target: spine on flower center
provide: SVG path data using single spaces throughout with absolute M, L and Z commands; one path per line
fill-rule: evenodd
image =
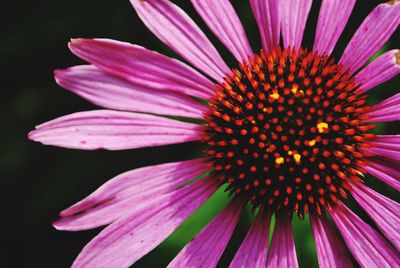
M 242 63 L 228 75 L 223 83 L 217 85 L 216 95 L 210 102 L 210 108 L 206 116 L 207 123 L 204 133 L 203 141 L 208 144 L 207 152 L 213 167 L 213 174 L 224 183 L 228 183 L 228 190 L 239 197 L 247 199 L 256 207 L 267 207 L 274 211 L 284 208 L 297 213 L 300 218 L 311 210 L 320 213 L 324 208 L 336 204 L 339 199 L 346 198 L 350 182 L 357 183 L 362 181 L 362 159 L 366 154 L 363 149 L 374 135 L 368 133 L 374 126 L 363 123 L 362 115 L 368 108 L 365 104 L 366 95 L 361 95 L 353 77 L 346 72 L 344 66 L 336 65 L 333 59 L 300 48 L 299 50 L 277 48 L 268 53 L 264 51 L 250 59 L 248 63 Z

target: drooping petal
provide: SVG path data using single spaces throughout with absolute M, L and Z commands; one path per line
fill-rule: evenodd
M 281 28 L 284 46 L 285 48 L 290 47 L 298 49 L 301 45 L 306 24 L 310 10 L 312 5 L 312 0 L 286 0 L 279 2 L 279 8 L 281 24 Z
M 334 208 L 330 213 L 332 218 L 339 230 L 347 246 L 358 263 L 362 267 L 368 268 L 371 267 L 400 267 L 400 261 L 398 253 L 380 234 L 362 220 L 355 214 L 347 208 L 344 204 L 340 204 L 339 206 Z
M 365 151 L 379 156 L 384 157 L 395 160 L 399 160 L 400 158 L 400 149 L 397 143 L 397 146 L 389 147 L 387 145 L 381 146 L 380 144 L 374 143 L 376 144 L 371 144 L 371 147 L 365 149 Z
M 355 4 L 356 0 L 344 0 L 340 1 L 334 0 L 323 0 L 321 5 L 314 44 L 313 50 L 319 52 L 319 54 L 325 54 L 330 55 L 334 48 L 347 23 Z
M 367 161 L 365 162 L 365 166 L 363 168 L 370 174 L 376 177 L 385 183 L 392 187 L 398 191 L 400 191 L 400 169 L 398 165 L 382 159 L 372 159 L 372 161 Z
M 140 86 L 134 84 L 114 76 L 110 75 L 91 65 L 77 66 L 62 70 L 55 71 L 55 78 L 58 84 L 95 104 L 106 108 L 118 110 L 151 113 L 165 115 L 170 115 L 188 117 L 201 119 L 204 117 L 203 113 L 207 110 L 207 106 L 202 104 L 190 97 L 179 93 Z
M 351 261 L 346 254 L 345 250 L 341 242 L 336 235 L 329 221 L 325 215 L 320 216 L 315 214 L 310 216 L 310 220 L 314 236 L 319 266 L 319 267 L 324 268 L 342 268 L 353 267 Z
M 80 112 L 60 117 L 40 125 L 34 130 L 29 133 L 29 138 L 47 145 L 59 146 L 62 147 L 88 150 L 105 149 L 109 150 L 132 149 L 142 147 L 156 146 L 186 142 L 198 140 L 200 136 L 199 126 L 195 124 L 181 122 L 174 120 L 157 116 L 135 113 L 105 110 L 97 110 L 93 111 Z
M 358 184 L 352 186 L 352 195 L 374 222 L 376 225 L 385 236 L 396 248 L 400 253 L 400 204 L 374 191 L 367 186 L 363 184 Z
M 400 22 L 400 2 L 396 1 L 393 3 L 384 3 L 377 6 L 367 17 L 358 29 L 347 46 L 339 62 L 345 66 L 351 74 L 356 71 L 371 57 L 379 50 L 390 37 L 397 28 Z
M 290 267 L 294 268 L 298 267 L 295 245 L 292 230 L 290 217 L 285 213 L 280 213 L 275 217 L 277 217 L 274 230 L 271 244 L 268 256 L 267 263 L 267 268 L 283 267 Z
M 361 87 L 359 91 L 364 92 L 389 80 L 394 77 L 400 73 L 400 50 L 394 49 L 383 54 L 376 59 L 365 68 L 360 71 L 355 77 L 356 81 Z
M 143 86 L 150 89 L 173 91 L 202 98 L 208 98 L 213 95 L 214 86 L 212 82 L 196 71 L 194 69 L 179 61 L 165 56 L 158 53 L 139 46 L 113 40 L 105 39 L 72 39 L 69 45 L 71 51 L 79 57 L 95 65 L 105 71 L 129 81 L 138 86 Z
M 56 229 L 72 231 L 90 229 L 109 224 L 122 216 L 129 214 L 134 204 L 143 204 L 152 200 L 155 196 L 170 192 L 205 172 L 207 169 L 203 159 L 196 159 L 187 161 L 157 165 L 137 169 L 123 173 L 110 180 L 103 185 L 90 195 L 74 205 L 64 210 L 60 214 L 61 218 L 52 224 Z
M 263 0 L 249 0 L 252 9 L 257 22 L 261 38 L 262 46 L 263 50 L 270 51 L 279 46 L 280 32 L 280 22 L 278 5 L 278 0 L 271 0 L 267 1 Z
M 97 236 L 85 246 L 73 264 L 73 268 L 84 267 L 100 267 L 119 268 L 128 267 L 153 249 L 164 240 L 190 215 L 205 201 L 209 198 L 212 193 L 216 191 L 216 180 L 211 180 L 203 179 L 196 182 L 174 192 L 154 197 L 151 202 L 147 202 L 144 206 L 138 206 L 132 209 L 132 213 L 119 219 L 107 227 Z
M 251 48 L 244 29 L 238 16 L 229 0 L 191 0 L 192 4 L 210 29 L 231 52 L 239 62 L 247 61 L 248 57 L 253 55 Z
M 260 211 L 256 217 L 252 225 L 240 247 L 236 253 L 230 265 L 230 268 L 247 268 L 245 267 L 261 268 L 265 267 L 269 237 L 270 219 L 270 213 L 264 213 Z
M 148 28 L 162 41 L 182 57 L 199 69 L 219 82 L 222 82 L 224 77 L 230 70 L 221 57 L 218 52 L 202 31 L 184 11 L 168 0 L 130 0 L 138 15 Z
M 172 261 L 168 266 L 168 268 L 191 267 L 215 267 L 227 245 L 240 216 L 243 205 L 241 201 L 235 200 L 237 201 L 231 203 L 210 222 L 192 241 L 190 241 Z
M 385 122 L 396 121 L 400 120 L 400 93 L 397 94 L 377 104 L 372 106 L 370 110 L 366 113 L 364 115 L 367 119 L 366 118 L 365 122 Z

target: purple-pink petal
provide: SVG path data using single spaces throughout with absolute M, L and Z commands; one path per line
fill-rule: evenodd
M 370 174 L 392 187 L 398 191 L 400 191 L 400 169 L 398 165 L 387 160 L 381 159 L 372 159 L 371 161 L 367 161 L 365 162 L 365 166 L 363 168 Z
M 381 156 L 393 159 L 394 160 L 399 160 L 400 158 L 400 135 L 378 135 L 373 139 L 368 141 L 369 146 L 366 150 L 371 153 Z
M 329 221 L 325 215 L 310 215 L 310 221 L 312 226 L 317 254 L 318 259 L 319 267 L 324 268 L 342 268 L 353 267 L 351 260 L 349 259 L 341 242 L 336 235 L 334 230 Z
M 267 261 L 267 268 L 282 268 L 289 267 L 294 268 L 298 267 L 298 265 L 295 246 L 290 216 L 283 212 L 276 214 L 276 221 L 273 234 Z
M 178 268 L 183 267 L 216 267 L 217 263 L 226 247 L 240 216 L 243 206 L 242 202 L 239 199 L 231 203 L 218 214 L 194 239 L 188 243 L 176 257 L 172 261 L 168 266 L 170 268 L 174 267 Z
M 131 149 L 142 147 L 156 146 L 180 143 L 199 140 L 201 136 L 200 126 L 195 124 L 187 123 L 153 115 L 125 112 L 106 110 L 97 110 L 93 111 L 80 112 L 60 117 L 40 125 L 28 134 L 30 139 L 44 144 L 69 148 L 89 150 L 104 149 L 110 150 Z
M 209 28 L 230 51 L 239 62 L 247 61 L 248 57 L 253 55 L 251 48 L 246 35 L 245 31 L 239 18 L 232 5 L 229 0 L 190 0 L 195 8 Z
M 100 69 L 129 81 L 137 86 L 142 86 L 146 88 L 167 91 L 173 91 L 202 98 L 208 98 L 213 95 L 214 86 L 213 83 L 195 70 L 187 65 L 179 61 L 160 54 L 154 51 L 149 50 L 143 47 L 123 42 L 107 39 L 72 39 L 69 45 L 71 51 L 79 57 L 95 65 Z
M 261 38 L 262 46 L 263 50 L 270 51 L 279 46 L 280 33 L 280 29 L 279 6 L 278 0 L 271 0 L 267 1 L 263 0 L 249 0 L 253 12 L 258 26 Z
M 207 167 L 203 159 L 198 159 L 180 162 L 157 165 L 137 169 L 123 173 L 110 180 L 103 185 L 90 195 L 74 205 L 64 210 L 60 214 L 61 218 L 52 224 L 57 230 L 64 230 L 73 231 L 90 229 L 109 224 L 122 216 L 129 214 L 133 207 L 133 204 L 142 205 L 152 200 L 155 195 L 161 195 L 172 191 L 207 171 Z
M 360 85 L 360 92 L 364 92 L 389 80 L 394 77 L 400 73 L 400 50 L 394 49 L 383 54 L 376 59 L 365 68 L 360 71 L 355 77 L 356 83 Z
M 105 108 L 126 111 L 132 111 L 166 115 L 170 115 L 188 117 L 202 119 L 207 108 L 207 106 L 200 103 L 187 95 L 171 91 L 160 90 L 150 87 L 140 86 L 112 75 L 108 74 L 94 66 L 90 65 L 72 67 L 64 70 L 55 70 L 55 78 L 58 84 L 63 87 L 95 104 Z
M 286 48 L 290 47 L 298 49 L 301 45 L 306 24 L 308 17 L 312 4 L 312 0 L 286 0 L 284 1 L 279 1 L 279 9 L 281 24 L 281 30 L 283 39 L 284 47 Z
M 366 122 L 384 122 L 399 121 L 400 119 L 400 93 L 397 93 L 397 94 L 371 107 L 370 111 L 369 111 L 363 115 L 367 117 L 368 118 L 364 121 Z
M 133 208 L 130 214 L 117 220 L 107 227 L 89 243 L 85 247 L 78 256 L 73 265 L 74 268 L 83 267 L 98 267 L 119 268 L 128 267 L 156 247 L 181 225 L 185 219 L 189 216 L 216 191 L 217 185 L 217 180 L 203 179 L 171 193 L 155 196 L 151 201 L 142 206 L 140 204 Z
M 162 41 L 182 57 L 199 69 L 217 81 L 222 82 L 226 73 L 230 72 L 230 68 L 226 65 L 216 49 L 201 30 L 189 16 L 180 8 L 168 0 L 130 0 L 138 15 L 149 29 Z
M 333 208 L 330 214 L 341 234 L 348 248 L 361 267 L 369 268 L 372 267 L 400 267 L 400 261 L 398 252 L 376 231 L 350 210 L 341 202 L 338 207 Z
M 314 44 L 313 50 L 319 52 L 319 54 L 325 54 L 330 55 L 334 48 L 347 23 L 355 4 L 356 0 L 343 0 L 339 1 L 335 0 L 323 0 L 321 5 Z
M 377 155 L 377 156 L 384 157 L 395 160 L 399 160 L 400 158 L 400 149 L 395 147 L 391 148 L 383 148 L 377 144 L 376 144 L 372 147 L 366 148 L 365 151 Z
M 260 211 L 256 217 L 245 238 L 240 247 L 236 253 L 230 265 L 230 268 L 244 268 L 248 267 L 257 268 L 262 268 L 266 266 L 266 260 L 269 237 L 270 219 L 270 213 L 265 213 Z
M 384 3 L 377 6 L 367 17 L 358 29 L 347 46 L 339 62 L 345 66 L 351 74 L 355 72 L 371 57 L 383 46 L 397 28 L 400 22 L 400 2 L 396 1 L 393 3 Z
M 396 248 L 400 253 L 400 204 L 374 191 L 367 186 L 363 184 L 358 184 L 352 186 L 352 195 L 374 222 L 379 229 L 385 236 Z

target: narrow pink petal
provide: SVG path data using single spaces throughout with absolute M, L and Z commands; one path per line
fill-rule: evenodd
M 345 250 L 341 242 L 336 235 L 335 232 L 326 216 L 324 215 L 321 216 L 313 214 L 315 215 L 310 215 L 310 221 L 312 225 L 313 234 L 314 234 L 315 243 L 319 265 L 319 267 L 324 268 L 342 268 L 353 267 L 351 261 L 346 254 Z
M 325 54 L 330 55 L 334 48 L 347 23 L 355 4 L 356 0 L 344 0 L 340 1 L 334 0 L 323 0 L 321 6 L 319 15 L 313 51 L 317 51 L 321 54 Z
M 302 40 L 306 24 L 310 10 L 312 5 L 312 0 L 287 0 L 281 1 L 279 3 L 282 36 L 284 45 L 285 48 L 290 47 L 297 49 L 301 47 Z
M 370 174 L 376 177 L 385 183 L 392 187 L 398 191 L 400 191 L 400 169 L 398 165 L 399 164 L 392 163 L 386 160 L 380 159 L 381 160 L 375 159 L 371 160 L 373 161 L 367 161 L 365 162 L 365 166 L 363 168 Z
M 400 263 L 399 254 L 380 234 L 367 224 L 355 214 L 347 208 L 344 204 L 339 204 L 341 205 L 333 209 L 330 213 L 332 218 L 339 230 L 350 251 L 361 267 L 399 267 Z
M 208 98 L 213 95 L 214 87 L 213 83 L 192 68 L 177 60 L 165 56 L 158 53 L 139 46 L 113 40 L 105 39 L 72 39 L 69 45 L 71 51 L 79 57 L 95 65 L 101 69 L 107 72 L 125 79 L 138 86 L 143 86 L 146 88 L 159 90 L 172 91 L 203 98 Z
M 136 204 L 143 204 L 152 200 L 157 195 L 161 195 L 172 191 L 207 171 L 207 167 L 203 159 L 196 159 L 187 161 L 157 165 L 136 169 L 119 175 L 107 182 L 90 195 L 74 205 L 64 210 L 60 214 L 61 218 L 52 224 L 56 229 L 72 231 L 90 229 L 109 224 L 120 217 L 130 213 Z
M 246 268 L 244 267 L 262 268 L 266 266 L 266 260 L 269 237 L 270 219 L 270 214 L 264 213 L 260 211 L 256 217 L 252 225 L 240 247 L 236 253 L 230 265 L 231 268 Z
M 242 201 L 236 201 L 231 203 L 210 222 L 192 241 L 190 241 L 172 261 L 168 266 L 169 268 L 176 267 L 216 267 L 217 263 L 226 247 L 240 216 L 243 206 Z
M 119 219 L 107 227 L 89 243 L 85 247 L 74 262 L 73 267 L 104 267 L 113 268 L 128 267 L 153 249 L 170 235 L 190 215 L 216 191 L 216 180 L 200 180 L 174 192 L 163 195 L 154 196 L 151 202 L 147 202 L 144 206 L 138 206 L 128 215 Z
M 400 204 L 374 191 L 367 186 L 363 184 L 358 184 L 352 186 L 352 195 L 374 222 L 379 229 L 385 236 L 396 248 L 400 253 Z
M 38 126 L 34 130 L 29 133 L 29 138 L 44 144 L 63 147 L 88 150 L 105 149 L 109 150 L 132 149 L 142 147 L 156 146 L 179 143 L 198 140 L 200 137 L 199 126 L 195 124 L 187 123 L 157 116 L 135 113 L 104 110 L 97 110 L 93 111 L 80 112 L 60 117 Z
M 271 0 L 267 1 L 263 0 L 249 0 L 252 9 L 257 22 L 261 38 L 262 46 L 264 50 L 269 51 L 279 46 L 280 32 L 280 24 L 279 11 L 278 7 L 279 5 L 278 0 Z
M 238 16 L 229 0 L 191 0 L 192 4 L 210 29 L 231 52 L 239 62 L 247 61 L 248 57 L 253 55 L 251 48 L 244 29 Z
M 276 221 L 271 244 L 268 256 L 267 265 L 268 268 L 280 268 L 289 267 L 294 268 L 298 267 L 295 245 L 292 230 L 290 217 L 285 213 L 281 213 L 276 215 Z
M 396 1 L 396 3 L 384 3 L 377 6 L 367 17 L 358 29 L 347 46 L 339 62 L 342 64 L 352 73 L 356 72 L 363 64 L 379 50 L 390 37 L 397 28 L 400 22 L 400 2 Z
M 357 83 L 361 86 L 360 91 L 364 92 L 389 80 L 394 77 L 400 73 L 400 50 L 394 49 L 383 54 L 376 59 L 365 68 L 360 71 L 355 77 Z
M 377 144 L 376 144 L 373 146 L 365 149 L 365 151 L 366 151 L 373 154 L 395 160 L 399 160 L 400 158 L 400 149 L 395 147 L 395 146 L 391 148 L 383 148 Z
M 376 137 L 368 141 L 369 144 L 376 147 L 383 148 L 400 150 L 400 135 L 377 135 Z
M 139 16 L 148 28 L 162 41 L 182 57 L 199 69 L 219 82 L 223 81 L 223 77 L 230 71 L 229 67 L 226 65 L 216 49 L 201 30 L 185 12 L 168 0 L 130 0 L 136 11 Z
M 384 122 L 399 121 L 400 119 L 400 93 L 397 94 L 371 107 L 371 110 L 364 114 L 367 118 L 364 122 Z
M 207 106 L 200 103 L 187 95 L 170 91 L 160 90 L 143 86 L 132 83 L 106 73 L 94 66 L 89 65 L 72 67 L 64 70 L 55 70 L 55 79 L 59 85 L 84 98 L 95 104 L 106 108 L 118 110 L 150 113 L 166 115 L 171 115 L 203 119 Z

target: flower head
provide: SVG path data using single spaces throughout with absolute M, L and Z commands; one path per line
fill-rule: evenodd
M 112 179 L 86 198 L 60 213 L 61 218 L 53 224 L 59 230 L 82 230 L 109 225 L 84 248 L 74 263 L 74 267 L 127 267 L 156 247 L 220 187 L 225 187 L 234 198 L 172 261 L 168 267 L 216 267 L 245 205 L 250 203 L 256 216 L 251 227 L 231 263 L 233 267 L 298 267 L 291 225 L 293 215 L 311 221 L 320 267 L 352 267 L 352 262 L 346 252 L 346 246 L 361 267 L 400 267 L 400 204 L 367 187 L 365 174 L 370 174 L 399 191 L 400 170 L 399 166 L 400 136 L 371 133 L 377 122 L 399 121 L 400 94 L 395 95 L 377 104 L 367 104 L 368 90 L 400 74 L 400 53 L 398 49 L 387 51 L 362 69 L 363 65 L 383 46 L 400 24 L 400 2 L 392 1 L 378 5 L 363 22 L 350 41 L 338 62 L 330 56 L 351 14 L 356 0 L 322 0 L 313 48 L 301 48 L 302 38 L 313 0 L 249 0 L 257 22 L 262 42 L 261 52 L 253 53 L 243 27 L 229 0 L 191 0 L 192 4 L 210 29 L 236 58 L 239 64 L 230 69 L 201 30 L 178 6 L 167 0 L 130 0 L 137 13 L 146 25 L 156 36 L 194 67 L 139 46 L 106 39 L 75 39 L 69 44 L 71 51 L 91 64 L 55 71 L 56 81 L 62 86 L 107 109 L 71 114 L 40 125 L 28 135 L 31 139 L 47 144 L 71 148 L 117 150 L 198 141 L 205 146 L 204 156 L 197 159 L 142 168 L 127 172 Z M 348 208 L 350 195 L 362 207 L 379 230 L 366 223 Z M 177 121 L 164 115 L 201 119 L 199 124 Z M 271 244 L 267 246 L 271 216 L 276 218 Z M 197 100 L 206 99 L 207 105 Z

